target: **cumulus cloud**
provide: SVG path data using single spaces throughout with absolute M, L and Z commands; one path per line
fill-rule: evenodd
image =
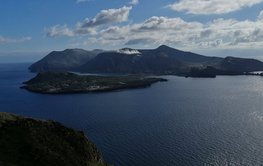
M 20 43 L 24 42 L 29 41 L 33 38 L 30 37 L 28 37 L 16 38 L 17 39 L 12 38 L 8 38 L 1 36 L 0 37 L 0 44 L 4 44 L 15 43 Z
M 87 18 L 83 21 L 79 23 L 78 22 L 78 27 L 83 28 L 87 28 L 94 27 L 107 24 L 114 23 L 119 23 L 127 21 L 128 19 L 129 14 L 132 7 L 128 7 L 124 6 L 124 7 L 116 9 L 113 9 L 103 10 L 99 13 L 92 19 Z
M 93 19 L 83 23 L 78 23 L 72 30 L 65 25 L 56 25 L 50 28 L 46 29 L 47 36 L 51 37 L 62 36 L 74 37 L 78 36 L 78 43 L 82 43 L 86 45 L 92 44 L 96 45 L 119 46 L 127 45 L 138 46 L 166 44 L 176 46 L 182 48 L 210 48 L 214 47 L 221 48 L 249 48 L 253 47 L 262 48 L 263 44 L 263 11 L 258 14 L 258 18 L 254 20 L 247 20 L 239 21 L 241 20 L 219 18 L 206 23 L 195 21 L 187 21 L 179 17 L 171 17 L 153 16 L 141 22 L 124 24 L 118 24 L 128 19 L 128 14 L 120 18 L 116 17 L 114 19 L 110 19 L 112 15 L 116 15 L 112 13 L 123 13 L 123 9 L 130 11 L 131 7 L 123 7 L 123 8 L 111 10 L 105 10 L 96 15 Z M 102 15 L 107 15 L 107 17 L 103 17 Z M 104 20 L 102 22 L 97 20 Z M 106 13 L 110 13 L 112 14 L 104 14 Z
M 222 40 L 218 39 L 217 40 L 211 41 L 200 42 L 199 45 L 199 47 L 203 47 L 207 48 L 210 47 L 217 47 L 221 45 L 222 44 Z
M 46 34 L 49 37 L 67 36 L 72 37 L 70 36 L 74 36 L 74 32 L 67 27 L 67 25 L 56 25 L 54 26 L 53 26 L 49 28 L 45 28 Z
M 127 26 L 115 26 L 107 28 L 99 32 L 100 41 L 103 41 L 103 43 L 111 43 L 110 39 L 117 38 L 121 40 L 115 41 L 115 45 L 118 41 L 120 45 L 124 43 L 127 45 L 146 45 L 150 43 L 158 45 L 159 44 L 166 44 L 175 45 L 179 47 L 196 48 L 207 48 L 216 47 L 220 48 L 241 47 L 245 48 L 256 47 L 263 47 L 263 23 L 260 19 L 253 21 L 246 20 L 240 21 L 233 19 L 224 19 L 222 18 L 213 20 L 213 21 L 208 23 L 204 23 L 192 21 L 186 21 L 181 18 L 158 17 L 154 16 L 140 23 L 125 25 Z
M 95 17 L 91 19 L 87 18 L 86 19 L 82 21 L 77 23 L 74 28 L 70 28 L 66 25 L 55 25 L 51 27 L 47 28 L 45 28 L 46 35 L 49 37 L 55 37 L 64 36 L 71 37 L 81 35 L 95 35 L 97 34 L 97 30 L 107 25 L 112 24 L 120 23 L 128 21 L 129 14 L 132 7 L 127 7 L 125 6 L 121 8 L 104 10 L 100 11 Z
M 210 29 L 206 29 L 206 30 L 200 32 L 200 37 L 202 38 L 206 38 L 210 37 L 213 33 L 214 32 Z
M 258 16 L 258 20 L 259 20 L 263 21 L 263 9 Z
M 131 0 L 130 4 L 133 5 L 137 5 L 139 2 L 139 0 Z
M 242 43 L 246 43 L 261 42 L 263 41 L 263 33 L 262 29 L 258 29 L 260 28 L 256 29 L 255 29 L 249 32 L 243 33 L 245 32 L 239 31 L 235 32 L 235 40 L 230 44 L 235 45 Z
M 171 4 L 167 6 L 173 10 L 181 12 L 186 12 L 190 14 L 204 15 L 215 14 L 223 14 L 232 12 L 237 11 L 243 8 L 252 6 L 260 3 L 263 2 L 263 0 L 181 0 L 172 4 Z
M 203 27 L 202 23 L 194 22 L 187 22 L 179 18 L 158 17 L 154 16 L 141 23 L 123 26 L 117 26 L 100 31 L 100 36 L 106 40 L 112 36 L 117 37 L 123 37 L 125 40 L 119 41 L 126 45 L 147 44 L 151 43 L 154 44 L 175 44 L 186 42 L 189 40 L 184 37 L 189 36 L 195 36 Z
M 161 30 L 167 29 L 180 30 L 183 28 L 192 29 L 194 30 L 199 28 L 203 25 L 201 23 L 195 22 L 191 22 L 189 23 L 184 21 L 183 19 L 179 18 L 174 18 L 162 17 L 153 16 L 145 21 L 141 24 L 137 24 L 138 27 L 133 29 L 136 31 L 138 31 Z

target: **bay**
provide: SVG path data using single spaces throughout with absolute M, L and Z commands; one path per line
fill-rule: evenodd
M 98 147 L 107 162 L 116 166 L 149 166 L 200 165 L 263 165 L 263 77 L 251 76 L 221 76 L 214 79 L 206 78 L 188 78 L 173 76 L 163 76 L 170 81 L 155 84 L 148 88 L 142 89 L 117 91 L 106 93 L 75 94 L 61 95 L 46 95 L 29 92 L 19 88 L 23 82 L 35 76 L 34 72 L 29 74 L 27 68 L 30 64 L 0 64 L 0 111 L 14 113 L 35 118 L 56 120 L 69 127 L 84 131 L 87 135 Z

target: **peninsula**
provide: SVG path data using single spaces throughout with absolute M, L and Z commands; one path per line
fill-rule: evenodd
M 66 72 L 47 72 L 45 73 L 41 73 L 37 74 L 37 76 L 30 80 L 24 83 L 25 85 L 21 87 L 30 91 L 41 93 L 52 94 L 75 93 L 100 92 L 111 91 L 125 89 L 142 88 L 147 87 L 157 82 L 167 81 L 166 79 L 141 76 L 136 75 L 122 76 L 94 76 L 80 75 L 72 73 Z

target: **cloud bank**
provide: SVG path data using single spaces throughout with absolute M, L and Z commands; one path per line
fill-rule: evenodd
M 175 11 L 184 12 L 191 14 L 201 15 L 218 14 L 223 14 L 232 12 L 240 10 L 243 8 L 252 6 L 260 3 L 263 2 L 263 0 L 181 0 L 178 2 L 176 2 L 172 4 L 168 5 L 168 7 Z
M 83 21 L 78 24 L 78 27 L 83 28 L 89 28 L 94 27 L 111 23 L 119 23 L 127 21 L 128 19 L 129 14 L 132 7 L 128 7 L 124 6 L 124 7 L 116 9 L 113 9 L 103 10 L 99 13 L 92 19 L 91 20 L 87 18 Z
M 121 8 L 104 10 L 100 11 L 95 17 L 91 19 L 87 18 L 82 21 L 77 23 L 75 27 L 76 28 L 71 29 L 66 25 L 55 25 L 51 27 L 47 28 L 45 28 L 46 35 L 49 37 L 67 36 L 70 37 L 78 35 L 84 35 L 88 34 L 92 35 L 96 34 L 96 29 L 107 25 L 116 23 L 120 23 L 128 21 L 129 14 L 132 8 L 133 7 L 128 7 L 124 6 Z
M 97 14 L 93 19 L 86 19 L 77 23 L 74 28 L 70 28 L 66 25 L 56 25 L 46 29 L 46 35 L 49 37 L 57 37 L 64 36 L 79 39 L 78 44 L 81 43 L 84 45 L 98 45 L 117 46 L 115 45 L 141 46 L 166 44 L 182 48 L 261 48 L 263 45 L 263 10 L 259 13 L 256 20 L 242 20 L 218 18 L 206 23 L 195 21 L 187 21 L 179 17 L 171 17 L 153 16 L 141 22 L 136 23 L 126 22 L 129 21 L 129 14 L 133 7 L 121 7 L 123 8 L 103 10 Z M 249 4 L 248 1 L 241 1 L 248 6 L 260 1 L 259 0 L 255 1 L 251 0 Z M 180 3 L 191 0 L 183 0 L 177 3 Z M 208 3 L 210 0 L 202 0 Z

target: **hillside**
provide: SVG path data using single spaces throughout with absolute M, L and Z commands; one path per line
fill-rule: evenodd
M 60 70 L 65 71 L 71 71 L 87 73 L 114 73 L 137 74 L 158 74 L 187 75 L 191 70 L 191 68 L 204 68 L 210 66 L 214 67 L 216 69 L 224 71 L 223 73 L 236 72 L 242 73 L 247 72 L 263 70 L 263 63 L 257 60 L 251 59 L 228 57 L 225 58 L 205 56 L 189 52 L 182 51 L 163 45 L 155 49 L 142 49 L 138 50 L 129 48 L 126 48 L 115 51 L 104 51 L 100 52 L 95 56 L 90 56 L 88 60 L 77 63 L 75 65 L 71 65 L 71 67 L 67 67 L 66 64 L 72 64 L 75 58 L 73 53 L 70 61 L 64 61 L 64 66 L 60 64 Z M 50 62 L 53 62 L 53 58 L 48 55 L 49 59 L 45 60 L 43 64 L 43 59 L 33 64 L 29 69 L 34 72 L 56 71 L 56 64 L 52 63 L 53 68 L 49 67 Z M 64 55 L 60 53 L 59 59 L 63 59 Z
M 106 166 L 99 151 L 97 149 L 94 144 L 89 141 L 85 136 L 83 132 L 73 130 L 64 126 L 57 122 L 51 121 L 44 121 L 27 118 L 7 113 L 0 113 L 0 165 L 7 166 Z
M 222 69 L 233 71 L 242 72 L 262 71 L 263 69 L 263 63 L 261 61 L 253 59 L 240 58 L 232 57 L 226 57 L 224 60 L 219 63 L 216 67 Z
M 50 53 L 46 56 L 37 62 L 31 65 L 29 68 L 30 71 L 35 72 L 55 71 L 69 71 L 88 62 L 88 61 L 92 59 L 103 50 L 98 50 L 88 51 L 81 49 L 67 49 L 63 51 L 54 51 Z
M 105 52 L 100 54 L 96 57 L 82 66 L 75 70 L 83 72 L 104 73 L 131 73 L 164 74 L 178 74 L 189 71 L 189 66 L 200 66 L 208 64 L 210 65 L 219 62 L 223 58 L 208 57 L 196 54 L 189 52 L 185 52 L 178 50 L 172 48 L 164 45 L 163 45 L 155 49 L 143 50 L 138 50 L 139 54 L 130 54 L 118 52 Z

